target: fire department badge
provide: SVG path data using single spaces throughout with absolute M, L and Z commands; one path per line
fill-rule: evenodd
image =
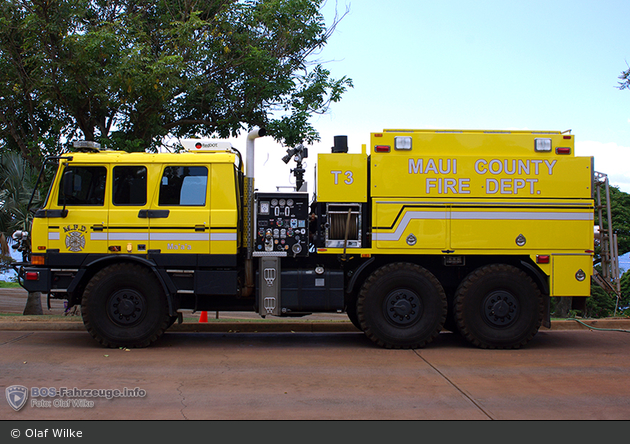
M 74 252 L 78 252 L 82 250 L 85 246 L 85 239 L 84 234 L 80 231 L 71 231 L 66 234 L 65 244 L 68 250 Z
M 6 398 L 9 404 L 15 411 L 19 411 L 26 403 L 28 398 L 28 390 L 26 387 L 19 385 L 14 385 L 6 388 L 5 390 Z

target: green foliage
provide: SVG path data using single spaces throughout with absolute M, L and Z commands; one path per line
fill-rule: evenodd
M 35 86 L 33 65 L 40 63 L 33 50 L 32 39 L 26 26 L 19 27 L 14 24 L 25 20 L 25 15 L 15 2 L 1 1 L 0 6 L 0 149 L 21 152 L 31 165 L 40 167 L 42 155 L 58 152 L 61 148 L 61 138 L 68 135 L 68 124 L 67 115 L 46 98 L 43 91 Z
M 20 285 L 16 282 L 14 282 L 0 281 L 0 288 L 20 288 Z
M 21 156 L 19 153 L 11 152 L 0 152 L 0 231 L 9 237 L 16 230 L 25 230 L 29 232 L 33 214 L 27 211 L 27 206 L 31 197 L 37 178 L 38 172 L 31 167 Z M 41 201 L 40 196 L 37 192 L 33 201 L 35 208 Z
M 0 11 L 0 66 L 5 84 L 1 86 L 0 109 L 14 120 L 3 123 L 0 132 L 3 139 L 15 141 L 19 132 L 22 153 L 33 165 L 33 150 L 60 152 L 61 141 L 79 138 L 99 141 L 107 147 L 131 151 L 156 150 L 167 137 L 213 136 L 228 137 L 254 126 L 266 126 L 274 138 L 288 145 L 318 140 L 318 134 L 309 122 L 311 114 L 325 112 L 352 84 L 349 78 L 331 79 L 329 71 L 310 59 L 324 47 L 338 20 L 328 30 L 320 11 L 323 0 L 168 0 L 148 1 L 35 0 L 31 1 L 2 1 Z
M 0 256 L 0 269 L 4 271 L 13 260 L 10 255 L 9 244 L 12 233 L 17 230 L 29 231 L 33 215 L 27 209 L 37 178 L 37 172 L 22 158 L 21 154 L 14 152 L 6 152 L 0 151 L 0 244 L 2 252 Z M 33 200 L 34 205 L 39 205 L 40 197 L 36 194 Z
M 602 288 L 595 284 L 591 285 L 591 297 L 587 298 L 586 303 L 586 312 L 582 315 L 589 318 L 605 318 L 613 315 L 615 311 L 616 298 L 606 293 Z
M 611 205 L 612 225 L 613 231 L 617 234 L 618 252 L 620 256 L 630 251 L 630 194 L 624 192 L 613 186 L 609 186 Z M 595 254 L 598 259 L 601 249 L 596 244 Z M 595 224 L 599 226 L 599 218 L 596 210 L 595 215 Z M 602 204 L 605 205 L 606 201 L 605 192 L 602 195 Z

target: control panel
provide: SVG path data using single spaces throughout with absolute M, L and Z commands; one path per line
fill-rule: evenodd
M 308 193 L 256 193 L 256 236 L 254 246 L 254 256 L 308 256 L 309 233 L 308 228 L 309 216 Z

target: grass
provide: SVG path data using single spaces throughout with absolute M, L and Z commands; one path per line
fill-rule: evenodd
M 14 282 L 0 281 L 0 288 L 18 288 L 21 286 L 16 282 Z

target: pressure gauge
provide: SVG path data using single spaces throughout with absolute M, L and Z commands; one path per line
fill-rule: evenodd
M 274 198 L 274 199 L 271 200 L 271 206 L 275 207 L 276 206 L 278 205 L 278 200 Z
M 280 199 L 279 204 L 281 206 L 285 206 L 286 202 L 285 199 Z
M 286 203 L 287 205 L 287 206 L 291 207 L 295 204 L 294 203 L 293 199 L 288 199 Z

